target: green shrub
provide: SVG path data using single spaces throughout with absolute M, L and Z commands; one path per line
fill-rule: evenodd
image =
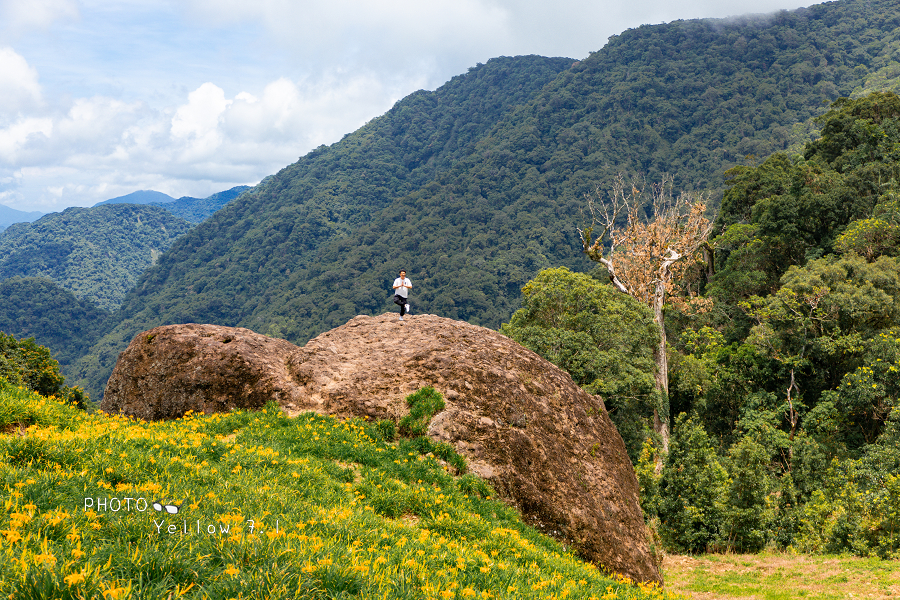
M 802 507 L 800 526 L 795 542 L 795 547 L 804 552 L 821 553 L 839 553 L 848 552 L 864 556 L 870 553 L 869 542 L 867 538 L 866 525 L 869 500 L 862 485 L 865 476 L 860 469 L 860 462 L 852 459 L 842 461 L 834 459 L 828 469 L 821 488 L 814 491 L 809 499 Z
M 464 457 L 457 453 L 451 445 L 443 442 L 440 442 L 433 445 L 432 453 L 454 467 L 458 473 L 464 473 L 467 469 L 467 465 Z
M 730 477 L 727 489 L 723 526 L 721 533 L 723 541 L 727 547 L 743 552 L 757 552 L 766 545 L 773 520 L 773 512 L 769 504 L 769 499 L 772 483 L 769 473 L 769 454 L 763 446 L 749 437 L 745 437 L 730 448 L 728 464 Z
M 883 430 L 875 443 L 867 445 L 860 458 L 835 458 L 824 468 L 809 496 L 796 510 L 798 521 L 793 545 L 803 552 L 846 552 L 863 556 L 875 554 L 883 558 L 897 558 L 900 553 L 900 457 L 900 408 L 894 408 L 886 420 Z M 796 446 L 794 457 L 796 463 L 798 454 Z
M 727 474 L 712 447 L 711 440 L 701 425 L 688 418 L 682 413 L 676 419 L 671 443 L 664 467 L 660 484 L 660 501 L 659 512 L 661 528 L 660 534 L 667 549 L 681 553 L 704 552 L 718 537 L 723 515 L 722 499 L 725 495 L 728 482 Z
M 889 475 L 885 480 L 883 487 L 877 491 L 871 504 L 871 516 L 867 530 L 870 536 L 870 546 L 879 557 L 887 559 L 900 559 L 900 475 Z
M 0 332 L 0 379 L 4 379 L 14 385 L 23 386 L 46 397 L 54 396 L 70 402 L 81 408 L 85 408 L 89 401 L 82 389 L 64 386 L 64 378 L 59 370 L 59 364 L 51 355 L 50 350 L 35 343 L 33 338 L 18 340 L 13 336 Z
M 773 541 L 777 547 L 783 549 L 793 545 L 800 523 L 801 507 L 797 496 L 797 492 L 791 471 L 782 476 L 778 482 L 780 488 L 777 495 L 777 503 L 772 526 Z
M 648 307 L 597 278 L 561 267 L 542 270 L 536 277 L 522 288 L 522 305 L 500 329 L 502 333 L 568 372 L 574 381 L 590 393 L 602 395 L 611 417 L 624 441 L 632 463 L 637 462 L 643 441 L 652 430 L 648 417 L 662 400 L 655 388 L 653 350 L 659 339 L 659 330 Z
M 488 483 L 482 479 L 472 474 L 466 474 L 458 479 L 458 487 L 463 494 L 485 499 L 495 496 L 495 493 Z
M 656 473 L 656 465 L 660 451 L 652 438 L 648 437 L 643 445 L 635 471 L 639 482 L 641 507 L 648 522 L 657 517 L 659 513 L 660 493 L 660 484 L 661 474 Z
M 406 402 L 410 409 L 410 413 L 401 419 L 399 426 L 401 433 L 410 436 L 420 436 L 425 435 L 432 416 L 444 409 L 445 405 L 442 395 L 429 385 L 406 397 Z
M 394 440 L 396 436 L 396 424 L 391 420 L 380 420 L 375 423 L 374 427 L 375 439 L 379 439 L 388 442 L 390 442 Z

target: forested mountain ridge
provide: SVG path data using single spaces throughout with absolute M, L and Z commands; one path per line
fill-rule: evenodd
M 75 360 L 84 354 L 84 345 L 91 345 L 104 334 L 110 323 L 110 313 L 97 307 L 92 301 L 79 298 L 50 279 L 29 277 L 14 277 L 0 281 L 0 331 L 20 339 L 33 338 L 41 345 L 53 349 L 53 356 L 60 363 L 65 375 Z
M 99 307 L 108 311 L 115 309 L 140 276 L 177 238 L 191 228 L 191 224 L 158 207 L 127 204 L 113 204 L 86 208 L 70 208 L 60 213 L 51 213 L 32 223 L 17 223 L 0 234 L 0 280 L 16 277 L 42 277 L 52 280 L 78 297 L 92 301 Z
M 830 101 L 866 86 L 870 74 L 888 67 L 897 42 L 898 8 L 893 2 L 848 2 L 825 4 L 763 18 L 678 22 L 629 30 L 583 61 L 529 57 L 494 59 L 432 92 L 417 92 L 336 145 L 315 150 L 236 201 L 185 237 L 143 278 L 123 306 L 120 325 L 91 352 L 79 374 L 97 395 L 119 351 L 134 333 L 160 323 L 196 321 L 248 327 L 299 343 L 360 313 L 388 309 L 389 284 L 399 266 L 406 267 L 414 281 L 414 308 L 496 327 L 518 307 L 520 288 L 543 267 L 554 265 L 586 270 L 575 231 L 584 194 L 605 186 L 617 171 L 640 172 L 652 180 L 664 171 L 674 173 L 679 188 L 722 190 L 722 173 L 749 152 L 761 156 L 790 146 L 812 117 L 822 113 Z
M 37 342 L 52 349 L 65 374 L 70 375 L 73 362 L 98 340 L 112 323 L 110 310 L 115 309 L 136 279 L 171 243 L 178 234 L 186 231 L 183 219 L 191 224 L 200 223 L 250 187 L 237 186 L 204 198 L 183 197 L 163 203 L 151 203 L 161 194 L 144 192 L 132 194 L 71 213 L 67 216 L 51 215 L 35 230 L 26 224 L 13 232 L 13 238 L 7 240 L 0 234 L 0 247 L 4 253 L 0 259 L 0 331 L 22 338 L 34 337 Z M 136 198 L 142 206 L 162 208 L 174 218 L 152 210 L 111 209 L 112 204 L 132 204 Z M 102 308 L 97 305 L 98 297 L 91 290 L 112 291 L 109 305 Z M 155 220 L 167 231 L 149 235 L 140 228 Z M 140 226 L 134 229 L 126 215 L 139 214 Z M 110 269 L 111 259 L 120 264 Z M 33 212 L 35 220 L 42 214 Z M 14 273 L 13 278 L 1 279 Z M 78 298 L 70 290 L 78 292 Z
M 202 222 L 230 201 L 251 187 L 246 185 L 240 185 L 211 195 L 205 198 L 200 198 L 185 196 L 176 199 L 163 193 L 150 190 L 143 190 L 97 203 L 93 206 L 113 204 L 137 204 L 159 206 L 175 216 L 186 220 L 194 224 Z
M 170 203 L 176 200 L 167 194 L 152 190 L 140 190 L 122 196 L 113 198 L 99 202 L 93 206 L 98 206 L 112 204 L 154 204 Z
M 469 156 L 468 170 L 482 164 L 482 180 L 488 171 L 512 171 L 510 161 L 520 167 L 511 177 L 521 179 L 523 170 L 533 166 L 542 173 L 552 195 L 580 195 L 610 181 L 619 172 L 639 173 L 656 182 L 665 172 L 674 175 L 677 189 L 723 191 L 724 171 L 751 155 L 762 158 L 795 142 L 795 127 L 824 112 L 831 101 L 860 89 L 870 71 L 891 64 L 900 42 L 900 10 L 894 2 L 831 2 L 775 15 L 716 20 L 690 20 L 637 28 L 612 37 L 604 48 L 569 69 L 543 90 L 535 101 L 504 120 L 486 144 L 493 153 Z

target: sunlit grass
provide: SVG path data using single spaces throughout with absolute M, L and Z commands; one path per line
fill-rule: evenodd
M 102 414 L 89 414 L 0 381 L 0 585 L 0 595 L 16 598 L 501 598 L 663 598 L 663 591 L 606 574 L 568 554 L 558 544 L 522 524 L 515 512 L 496 500 L 487 484 L 472 475 L 457 475 L 461 459 L 448 448 L 421 438 L 390 441 L 391 429 L 362 421 L 343 421 L 312 414 L 288 419 L 274 404 L 259 412 L 185 416 L 175 421 L 148 423 Z
M 664 574 L 669 588 L 687 595 L 696 594 L 700 597 L 723 599 L 756 598 L 760 600 L 798 600 L 802 599 L 841 600 L 852 598 L 890 599 L 900 597 L 900 561 L 848 556 L 806 555 L 783 553 L 763 553 L 756 555 L 733 555 L 667 556 L 664 563 Z

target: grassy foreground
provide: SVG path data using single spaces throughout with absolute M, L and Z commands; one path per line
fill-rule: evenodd
M 290 419 L 273 405 L 263 411 L 187 416 L 176 421 L 149 423 L 85 412 L 0 381 L 0 595 L 12 598 L 398 598 L 421 599 L 469 598 L 614 599 L 674 598 L 654 587 L 636 585 L 624 578 L 606 575 L 523 524 L 514 512 L 493 498 L 491 488 L 472 475 L 454 476 L 452 464 L 461 464 L 450 448 L 421 438 L 392 441 L 391 426 L 306 414 Z
M 735 555 L 667 556 L 664 562 L 664 572 L 667 590 L 681 593 L 691 598 L 706 600 L 794 600 L 893 599 L 900 598 L 900 561 L 844 556 L 816 556 L 764 553 L 756 555 Z

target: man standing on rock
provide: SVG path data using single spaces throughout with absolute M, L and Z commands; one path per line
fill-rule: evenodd
M 394 303 L 400 305 L 400 316 L 399 320 L 403 321 L 403 316 L 409 312 L 408 293 L 412 286 L 411 282 L 406 276 L 405 270 L 400 270 L 399 277 L 393 282 L 393 289 L 395 290 Z

